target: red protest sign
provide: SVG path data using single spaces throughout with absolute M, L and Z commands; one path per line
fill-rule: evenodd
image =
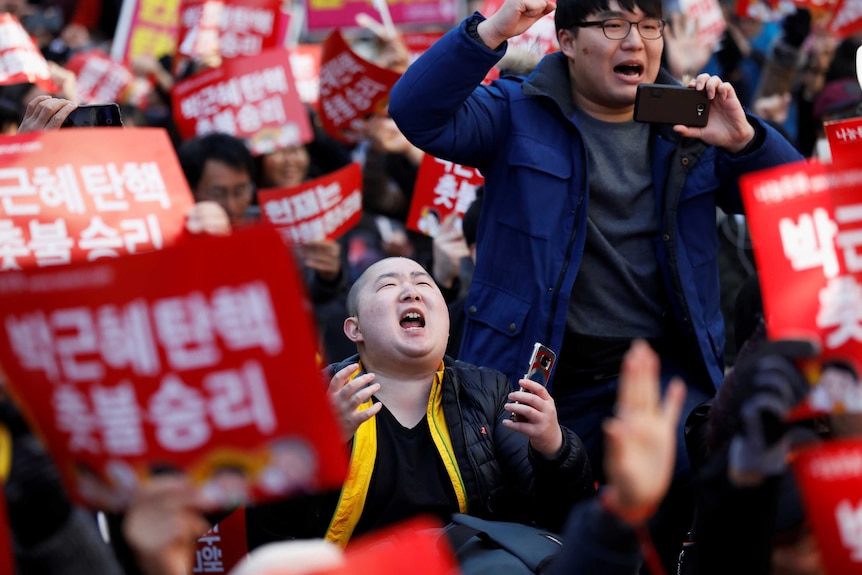
M 380 67 L 362 59 L 352 51 L 339 31 L 335 29 L 323 43 L 320 73 L 320 116 L 324 130 L 333 137 L 348 143 L 354 143 L 358 140 L 365 118 L 371 114 L 385 111 L 388 104 L 389 91 L 401 75 L 396 72 Z
M 266 49 L 283 47 L 289 21 L 289 13 L 282 11 L 282 0 L 232 0 L 228 3 L 220 0 L 180 0 L 180 27 L 177 53 L 192 58 L 213 54 L 218 54 L 224 58 L 231 58 L 255 55 Z
M 858 0 L 837 0 L 832 11 L 832 17 L 826 27 L 826 29 L 839 38 L 847 38 L 862 30 L 862 1 Z
M 825 122 L 824 127 L 826 137 L 829 144 L 831 156 L 834 161 L 851 160 L 857 158 L 862 151 L 862 118 L 858 117 L 848 119 Z
M 130 70 L 120 63 L 112 59 L 98 48 L 83 52 L 77 52 L 70 58 L 65 67 L 76 74 L 76 90 L 79 103 L 86 104 L 92 103 L 99 104 L 123 101 L 123 95 L 129 88 L 134 79 Z
M 50 91 L 56 90 L 51 80 L 47 62 L 35 42 L 29 35 L 15 16 L 10 13 L 0 13 L 0 85 L 24 83 L 35 83 Z
M 192 197 L 167 134 L 161 129 L 82 128 L 71 130 L 46 131 L 6 137 L 0 145 L 0 270 L 63 264 L 158 249 L 174 242 L 184 229 L 186 213 L 193 204 Z
M 358 223 L 362 210 L 362 172 L 360 164 L 353 163 L 334 172 L 291 188 L 258 190 L 258 198 L 264 219 L 273 224 L 287 243 L 298 244 L 327 239 L 332 240 L 337 239 Z
M 307 29 L 314 30 L 355 27 L 359 14 L 365 14 L 379 19 L 380 15 L 373 2 L 366 0 L 310 0 L 305 3 L 307 18 Z M 393 24 L 441 24 L 450 26 L 454 23 L 458 12 L 456 3 L 452 0 L 388 0 L 387 8 Z
M 740 182 L 758 267 L 769 333 L 772 339 L 801 338 L 819 342 L 823 358 L 841 358 L 851 360 L 862 356 L 862 251 L 862 169 L 856 162 L 837 162 L 830 165 L 803 161 L 743 176 Z
M 191 573 L 228 573 L 248 554 L 245 517 L 245 507 L 240 507 L 218 523 L 203 536 L 196 541 L 195 548 L 195 558 Z
M 792 467 L 799 486 L 808 524 L 811 526 L 825 573 L 832 575 L 840 575 L 859 572 L 862 567 L 862 492 L 858 489 L 862 479 L 862 442 L 858 439 L 828 441 L 801 449 L 793 455 Z
M 14 395 L 48 447 L 70 493 L 81 503 L 95 508 L 123 509 L 140 483 L 161 470 L 183 471 L 209 496 L 229 507 L 248 500 L 263 501 L 295 492 L 341 486 L 348 459 L 316 362 L 317 338 L 295 263 L 276 232 L 265 225 L 236 230 L 228 237 L 192 237 L 162 251 L 51 269 L 36 269 L 0 274 L 0 359 Z
M 181 136 L 185 139 L 213 132 L 221 132 L 247 139 L 254 154 L 268 153 L 278 148 L 311 141 L 312 133 L 307 111 L 299 99 L 290 69 L 288 52 L 283 49 L 271 49 L 250 57 L 244 57 L 227 60 L 218 68 L 205 71 L 175 85 L 172 91 L 174 117 Z
M 485 180 L 478 170 L 425 154 L 419 169 L 406 225 L 407 228 L 432 237 L 436 236 L 443 220 L 453 212 L 462 216 L 476 197 L 476 190 Z

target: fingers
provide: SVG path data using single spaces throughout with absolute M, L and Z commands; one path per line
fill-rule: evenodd
M 684 404 L 686 395 L 686 387 L 684 381 L 678 378 L 674 378 L 667 389 L 661 409 L 667 424 L 675 429 L 679 421 Z
M 635 340 L 623 360 L 617 398 L 617 412 L 648 410 L 656 409 L 659 403 L 660 383 L 660 364 L 658 356 L 645 340 Z
M 24 117 L 18 131 L 20 133 L 50 129 L 59 129 L 70 113 L 78 107 L 77 103 L 68 100 L 47 95 L 42 95 L 35 98 L 28 103 Z

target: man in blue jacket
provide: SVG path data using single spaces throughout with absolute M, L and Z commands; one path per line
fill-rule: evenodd
M 478 168 L 485 177 L 485 198 L 478 228 L 476 268 L 466 303 L 467 319 L 459 357 L 472 363 L 496 367 L 515 381 L 522 375 L 533 343 L 539 340 L 559 353 L 551 387 L 561 422 L 581 436 L 596 470 L 601 469 L 602 445 L 601 422 L 612 412 L 621 358 L 634 338 L 646 339 L 660 353 L 664 385 L 674 374 L 682 375 L 689 387 L 682 420 L 693 407 L 713 394 L 724 375 L 724 328 L 720 307 L 715 206 L 735 214 L 743 211 L 737 180 L 743 174 L 802 159 L 780 134 L 744 110 L 730 84 L 702 73 L 690 85 L 710 98 L 709 123 L 703 128 L 640 123 L 632 121 L 637 85 L 644 83 L 678 84 L 661 66 L 665 23 L 660 0 L 519 0 L 508 0 L 488 20 L 476 13 L 436 43 L 408 69 L 391 92 L 389 112 L 407 138 L 418 147 L 438 157 Z M 506 76 L 486 87 L 480 82 L 505 53 L 507 39 L 516 36 L 554 9 L 560 51 L 546 56 L 529 77 Z M 677 471 L 684 476 L 689 471 L 680 424 Z

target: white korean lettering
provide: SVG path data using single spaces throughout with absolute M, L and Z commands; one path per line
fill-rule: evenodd
M 180 452 L 192 450 L 204 445 L 211 435 L 211 430 L 206 418 L 206 403 L 199 390 L 185 385 L 175 374 L 168 374 L 162 380 L 158 391 L 151 396 L 147 409 L 150 421 L 156 426 L 156 440 L 166 450 Z
M 30 251 L 23 237 L 23 230 L 15 225 L 12 220 L 0 220 L 0 271 L 15 269 L 21 269 L 17 258 L 24 258 L 30 255 Z
M 206 300 L 201 292 L 195 292 L 183 297 L 177 297 L 158 300 L 152 305 L 158 339 L 166 350 L 171 367 L 178 370 L 184 370 L 214 366 L 221 358 L 220 350 L 216 344 Z
M 68 446 L 71 452 L 87 451 L 93 453 L 102 453 L 102 448 L 97 436 L 98 428 L 98 423 L 89 406 L 85 394 L 73 385 L 64 384 L 54 387 L 51 402 L 55 415 L 58 430 L 69 435 Z
M 852 230 L 843 230 L 838 233 L 836 238 L 836 242 L 839 247 L 843 249 L 844 260 L 847 271 L 852 273 L 862 271 L 862 253 L 859 252 L 859 248 L 862 247 L 862 226 Z M 835 214 L 836 221 L 844 227 L 849 224 L 862 222 L 862 204 L 857 204 L 853 205 L 836 207 Z
M 40 205 L 36 199 L 37 189 L 31 184 L 27 170 L 22 167 L 17 168 L 8 168 L 0 169 L 0 203 L 6 216 L 23 215 L 37 215 L 40 211 Z M 34 201 L 23 201 L 30 198 Z
M 19 317 L 7 316 L 5 320 L 6 333 L 13 352 L 17 357 L 22 368 L 26 370 L 41 371 L 51 380 L 57 380 L 59 376 L 59 369 L 55 354 L 56 346 L 50 325 L 46 317 L 40 310 Z
M 117 257 L 119 254 L 117 250 L 123 247 L 123 239 L 116 230 L 105 224 L 101 217 L 97 215 L 92 217 L 88 226 L 81 234 L 78 245 L 82 250 L 89 250 L 87 257 L 88 261 L 93 261 L 101 257 Z
M 137 299 L 123 306 L 109 305 L 101 306 L 96 313 L 96 323 L 99 335 L 99 344 L 101 357 L 108 366 L 115 369 L 131 368 L 136 375 L 145 376 L 153 376 L 159 374 L 160 364 L 158 350 L 155 343 L 149 318 L 149 312 L 146 300 Z
M 50 316 L 50 324 L 54 331 L 57 355 L 65 377 L 72 381 L 96 381 L 104 377 L 105 373 L 104 365 L 95 357 L 98 352 L 96 331 L 92 313 L 88 308 L 82 307 L 55 310 Z M 88 360 L 78 359 L 81 355 L 92 357 Z
M 798 271 L 822 266 L 826 278 L 835 278 L 839 272 L 839 263 L 834 243 L 837 227 L 835 223 L 830 220 L 828 212 L 821 208 L 816 208 L 811 215 L 806 213 L 799 216 L 798 223 L 789 218 L 782 218 L 779 222 L 779 232 L 785 256 L 790 260 L 793 269 Z
M 29 221 L 30 240 L 28 247 L 33 252 L 37 265 L 41 266 L 62 265 L 70 263 L 71 259 L 71 251 L 75 241 L 69 237 L 65 220 L 59 218 L 53 222 L 41 222 L 34 220 Z
M 146 452 L 146 442 L 144 437 L 142 416 L 133 385 L 128 381 L 124 381 L 114 386 L 94 386 L 91 390 L 91 398 L 95 416 L 98 421 L 103 440 L 104 448 L 109 455 L 120 456 L 131 456 L 140 455 Z
M 63 206 L 71 213 L 83 214 L 86 210 L 81 192 L 73 166 L 67 164 L 59 167 L 54 171 L 46 167 L 36 167 L 33 172 L 33 182 L 43 203 L 48 206 L 53 207 Z
M 203 385 L 210 395 L 208 406 L 214 426 L 221 430 L 227 430 L 254 425 L 263 433 L 271 433 L 275 428 L 276 420 L 264 374 L 258 362 L 248 361 L 238 370 L 225 370 L 211 373 L 205 376 Z
M 815 324 L 822 329 L 828 329 L 835 328 L 826 336 L 825 347 L 834 349 L 851 340 L 862 343 L 862 308 L 859 304 L 862 299 L 862 288 L 852 276 L 840 276 L 836 278 L 831 278 L 826 286 L 819 292 L 819 301 L 820 305 Z
M 239 350 L 260 347 L 270 355 L 276 355 L 283 349 L 282 341 L 270 295 L 267 285 L 262 282 L 255 282 L 235 288 L 229 287 L 218 288 L 213 294 L 211 304 L 213 325 L 216 331 L 230 350 Z
M 851 550 L 851 559 L 855 562 L 862 562 L 862 502 L 855 507 L 850 500 L 844 499 L 836 505 L 835 515 L 843 545 Z

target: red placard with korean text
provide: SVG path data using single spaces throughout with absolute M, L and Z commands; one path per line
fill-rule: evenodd
M 337 239 L 358 223 L 362 213 L 362 172 L 360 164 L 354 163 L 324 176 L 311 180 L 292 188 L 258 190 L 258 199 L 264 219 L 273 224 L 287 243 L 300 244 L 328 239 L 333 240 Z
M 851 36 L 862 30 L 862 2 L 859 0 L 838 0 L 833 10 L 831 19 L 826 27 L 827 30 L 839 38 L 846 38 Z M 816 1 L 812 0 L 812 4 L 817 5 Z
M 264 501 L 294 493 L 341 486 L 348 458 L 316 361 L 317 337 L 296 265 L 278 234 L 270 226 L 252 226 L 223 237 L 190 237 L 162 251 L 50 269 L 37 269 L 0 273 L 0 360 L 16 399 L 50 450 L 69 492 L 84 506 L 106 509 L 123 509 L 138 486 L 155 472 L 182 471 L 212 499 L 230 508 L 248 500 Z
M 306 2 L 307 26 L 309 30 L 356 27 L 356 15 L 361 14 L 368 14 L 376 19 L 380 18 L 378 11 L 374 8 L 372 0 L 310 0 Z M 393 24 L 441 24 L 450 26 L 455 23 L 458 8 L 453 0 L 386 0 Z
M 172 92 L 174 117 L 181 136 L 185 139 L 213 132 L 227 133 L 247 140 L 254 155 L 268 153 L 280 147 L 309 142 L 313 138 L 308 114 L 295 88 L 289 64 L 289 53 L 284 49 L 271 49 L 252 56 L 225 60 L 220 67 L 202 72 L 176 84 Z
M 55 89 L 54 85 L 50 78 L 47 62 L 33 40 L 26 31 L 15 16 L 9 13 L 0 13 L 0 85 L 24 83 L 35 83 L 50 91 Z
M 194 202 L 166 131 L 155 128 L 77 128 L 65 130 L 44 131 L 5 137 L 0 143 L 0 270 L 57 265 L 159 249 L 174 242 L 183 231 L 186 214 Z
M 133 80 L 133 76 L 130 70 L 120 63 L 112 59 L 105 53 L 97 48 L 87 51 L 75 53 L 69 60 L 65 67 L 76 74 L 76 89 L 78 102 L 82 104 L 101 104 L 122 101 Z
M 829 144 L 831 155 L 833 161 L 840 161 L 846 159 L 850 160 L 859 158 L 862 153 L 862 117 L 825 122 L 824 127 L 826 137 Z
M 772 339 L 795 338 L 809 339 L 819 343 L 823 359 L 834 358 L 855 361 L 862 356 L 862 167 L 857 162 L 839 161 L 827 166 L 812 159 L 744 176 L 740 181 L 757 263 L 769 333 Z
M 323 43 L 320 73 L 320 98 L 319 105 L 321 122 L 325 131 L 335 138 L 348 143 L 354 143 L 360 139 L 361 126 L 368 115 L 385 111 L 388 104 L 389 91 L 401 75 L 396 72 L 377 66 L 361 58 L 352 51 L 339 31 L 335 29 Z
M 191 573 L 229 573 L 248 553 L 245 516 L 245 507 L 240 507 L 218 523 L 203 536 L 196 541 L 195 548 L 195 557 Z
M 165 55 L 174 54 L 176 47 L 176 41 L 179 28 L 179 0 L 123 0 L 120 15 L 111 44 L 111 56 L 114 60 L 127 64 L 133 59 L 142 56 L 149 56 L 157 59 Z
M 861 572 L 862 568 L 862 490 L 858 489 L 862 481 L 862 439 L 845 439 L 825 442 L 801 449 L 793 455 L 792 467 L 799 486 L 807 523 L 811 526 L 817 545 L 824 572 L 828 575 L 842 575 Z
M 282 0 L 231 0 L 227 2 L 220 0 L 180 0 L 180 27 L 177 53 L 187 57 L 194 58 L 211 54 L 218 54 L 224 58 L 252 56 L 266 49 L 283 47 L 289 21 L 289 14 L 282 10 Z
M 407 228 L 432 237 L 436 236 L 443 221 L 453 212 L 462 216 L 476 197 L 476 190 L 485 180 L 478 170 L 425 154 L 419 169 L 406 225 Z

